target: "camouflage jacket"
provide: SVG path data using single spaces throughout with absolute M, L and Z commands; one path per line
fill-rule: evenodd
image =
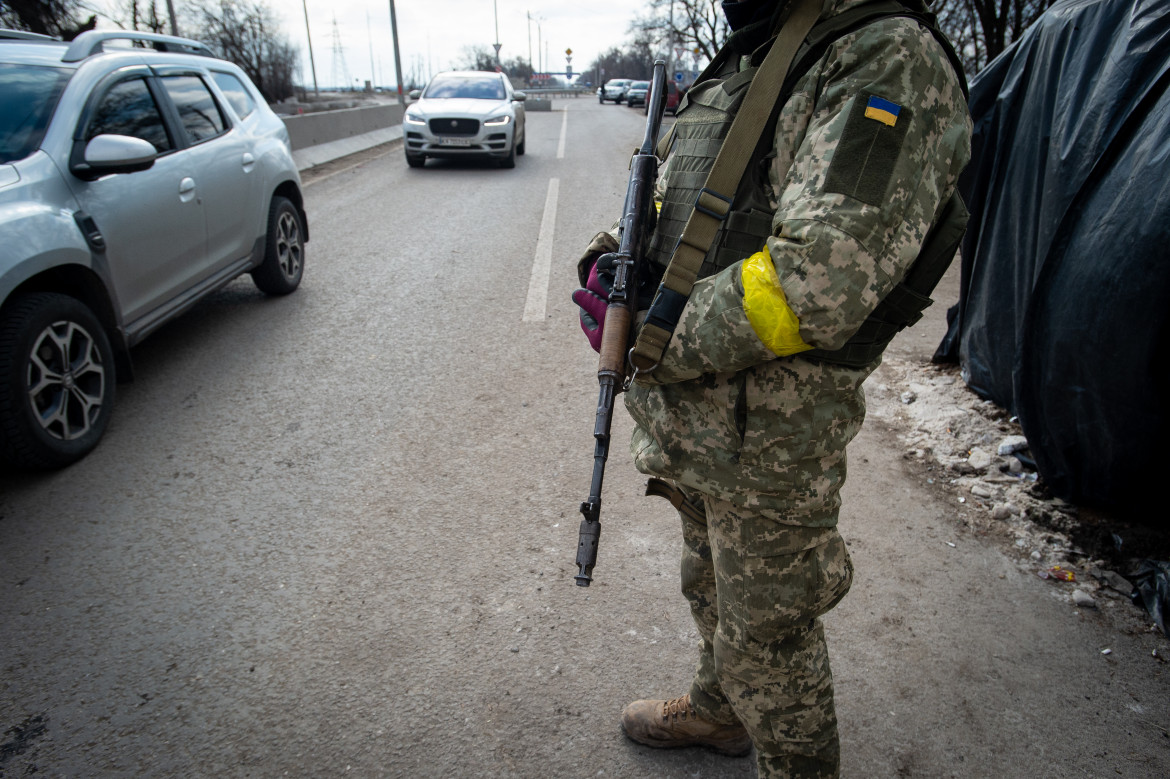
M 757 196 L 774 209 L 766 245 L 788 304 L 799 319 L 799 338 L 814 348 L 840 349 L 912 263 L 928 230 L 970 156 L 970 119 L 956 74 L 933 35 L 914 20 L 889 17 L 838 40 L 801 79 L 780 112 L 766 177 Z M 863 381 L 878 363 L 856 370 L 794 356 L 778 357 L 760 340 L 744 312 L 741 261 L 711 272 L 697 283 L 658 368 L 647 378 L 640 378 L 626 395 L 626 406 L 636 424 L 631 445 L 637 469 L 760 512 L 782 523 L 810 526 L 834 525 L 845 468 L 844 448 L 860 428 L 864 413 Z M 869 120 L 865 104 L 875 97 L 898 110 L 896 141 L 876 150 L 861 142 Z M 825 0 L 823 19 L 858 5 L 865 0 Z M 660 182 L 669 193 L 674 174 L 668 159 Z

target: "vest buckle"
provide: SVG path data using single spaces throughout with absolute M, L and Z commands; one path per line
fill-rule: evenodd
M 733 198 L 722 194 L 703 186 L 697 193 L 694 206 L 694 210 L 721 221 L 725 220 L 733 202 Z

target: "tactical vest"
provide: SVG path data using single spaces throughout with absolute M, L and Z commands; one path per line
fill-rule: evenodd
M 669 164 L 665 176 L 666 193 L 647 255 L 659 274 L 668 263 L 728 131 L 771 42 L 767 42 L 747 58 L 747 67 L 741 69 L 739 60 L 721 52 L 683 99 L 670 139 Z M 881 18 L 904 17 L 920 22 L 936 36 L 955 69 L 965 96 L 968 90 L 958 56 L 921 0 L 878 0 L 840 14 L 815 25 L 795 57 L 771 118 L 733 198 L 732 205 L 703 262 L 698 278 L 715 274 L 759 250 L 772 233 L 773 210 L 768 201 L 768 160 L 779 114 L 800 79 L 835 41 Z M 919 255 L 904 278 L 879 305 L 842 349 L 832 351 L 817 349 L 801 353 L 800 357 L 860 368 L 874 361 L 899 331 L 917 321 L 932 301 L 929 296 L 951 262 L 966 227 L 968 213 L 957 192 L 940 209 Z

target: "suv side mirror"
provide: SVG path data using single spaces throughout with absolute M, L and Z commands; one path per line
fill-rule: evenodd
M 408 96 L 411 100 L 416 100 L 420 99 L 421 95 L 421 90 L 414 89 L 409 91 Z
M 92 180 L 105 175 L 121 173 L 131 173 L 149 169 L 159 154 L 153 145 L 143 139 L 120 135 L 103 134 L 95 137 L 86 144 L 81 161 L 75 161 L 70 167 L 73 174 L 85 180 Z
M 527 99 L 526 93 L 522 91 L 515 91 L 513 94 L 513 100 L 523 102 Z

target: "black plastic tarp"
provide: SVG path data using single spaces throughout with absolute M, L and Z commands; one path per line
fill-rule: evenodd
M 1056 495 L 1078 502 L 1109 507 L 1141 507 L 1170 475 L 1170 370 L 1170 89 L 1170 0 L 1072 0 L 1058 3 L 972 81 L 970 104 L 975 125 L 973 158 L 959 186 L 973 215 L 962 249 L 961 297 L 935 359 L 957 359 L 971 389 L 1018 415 L 1041 475 Z

